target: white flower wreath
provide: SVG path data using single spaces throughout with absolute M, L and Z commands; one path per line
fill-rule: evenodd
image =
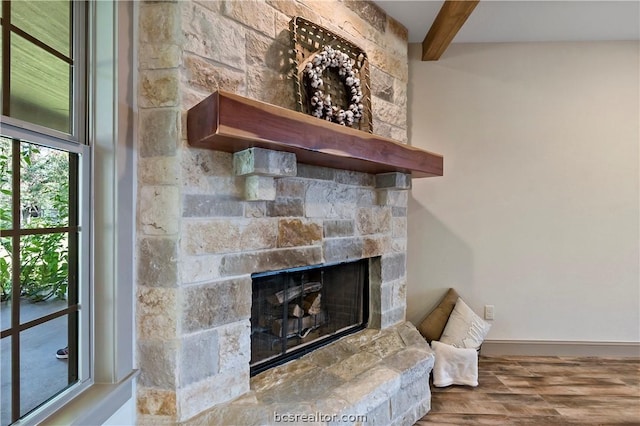
M 318 117 L 344 125 L 352 126 L 362 118 L 364 107 L 362 103 L 363 97 L 360 80 L 355 74 L 352 62 L 347 54 L 328 46 L 313 57 L 305 66 L 304 73 L 307 78 L 307 83 L 310 87 L 311 97 L 312 115 Z M 325 95 L 323 91 L 324 85 L 322 74 L 327 68 L 338 68 L 338 74 L 342 79 L 351 102 L 346 110 L 332 105 L 330 94 Z

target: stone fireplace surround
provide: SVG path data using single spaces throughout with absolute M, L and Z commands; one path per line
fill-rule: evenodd
M 295 100 L 287 63 L 282 60 L 289 48 L 288 24 L 293 16 L 302 16 L 327 27 L 350 40 L 355 40 L 369 55 L 374 134 L 407 143 L 407 30 L 372 3 L 357 1 L 259 0 L 260 1 L 149 1 L 136 3 L 139 12 L 138 37 L 138 137 L 137 290 L 136 313 L 137 361 L 141 372 L 137 385 L 138 423 L 151 425 L 207 422 L 212 424 L 238 408 L 237 404 L 262 405 L 258 417 L 282 402 L 265 400 L 261 390 L 273 387 L 249 378 L 251 273 L 268 269 L 331 262 L 337 259 L 380 256 L 379 283 L 372 291 L 370 328 L 361 332 L 362 341 L 338 342 L 316 353 L 311 361 L 303 358 L 285 366 L 303 374 L 311 364 L 325 370 L 334 355 L 344 354 L 347 378 L 338 374 L 338 367 L 324 375 L 326 387 L 332 383 L 343 397 L 317 390 L 311 410 L 324 400 L 327 411 L 380 409 L 370 422 L 409 424 L 427 410 L 429 357 L 426 345 L 411 325 L 404 323 L 406 299 L 406 231 L 408 189 L 376 189 L 376 174 L 297 163 L 297 173 L 273 179 L 272 200 L 246 199 L 247 181 L 258 191 L 269 178 L 235 175 L 232 153 L 196 148 L 187 144 L 186 111 L 217 90 L 224 90 L 292 110 Z M 359 373 L 348 364 L 369 357 L 369 371 L 380 374 Z M 263 373 L 292 377 L 293 371 L 275 370 Z M 339 350 L 348 342 L 351 349 Z
M 404 322 L 406 306 L 406 279 L 404 243 L 406 226 L 406 201 L 411 176 L 395 172 L 375 175 L 298 164 L 294 154 L 251 147 L 232 155 L 234 175 L 245 177 L 243 196 L 246 202 L 266 202 L 268 216 L 276 216 L 277 220 L 256 219 L 254 233 L 277 232 L 274 249 L 243 251 L 221 258 L 220 269 L 223 274 L 241 276 L 250 283 L 250 273 L 369 258 L 369 285 L 370 299 L 368 329 L 346 337 L 298 359 L 248 378 L 250 327 L 236 327 L 236 335 L 226 337 L 235 342 L 232 352 L 220 346 L 218 355 L 239 369 L 232 379 L 223 373 L 214 375 L 204 389 L 208 392 L 223 393 L 226 398 L 211 406 L 190 406 L 202 413 L 184 424 L 273 424 L 281 415 L 292 420 L 304 415 L 323 424 L 339 423 L 354 424 L 366 417 L 366 424 L 412 424 L 430 409 L 429 375 L 433 365 L 433 353 L 412 324 Z M 250 290 L 239 295 L 230 287 L 226 293 L 218 293 L 218 298 L 235 305 L 223 308 L 243 313 L 239 323 L 246 323 L 251 304 Z M 201 403 L 208 404 L 207 398 L 200 397 Z M 205 299 L 221 308 L 214 299 Z

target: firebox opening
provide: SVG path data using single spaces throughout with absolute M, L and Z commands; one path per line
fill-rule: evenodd
M 308 266 L 284 270 L 252 274 L 251 353 L 251 376 L 270 368 L 301 356 L 342 337 L 365 328 L 369 317 L 369 258 L 351 262 Z

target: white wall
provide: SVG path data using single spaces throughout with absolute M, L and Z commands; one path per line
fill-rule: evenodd
M 638 42 L 610 42 L 602 43 L 453 44 L 438 62 L 420 62 L 420 45 L 410 45 L 410 81 L 409 90 L 410 144 L 444 154 L 445 177 L 415 180 L 409 205 L 408 278 L 408 319 L 417 324 L 451 285 L 456 289 L 479 314 L 485 304 L 495 304 L 496 320 L 487 339 L 632 342 L 640 342 L 639 221 L 639 143 L 640 139 L 639 50 Z

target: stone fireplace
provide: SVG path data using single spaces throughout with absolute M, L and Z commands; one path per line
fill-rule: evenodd
M 137 259 L 137 361 L 141 371 L 137 387 L 138 421 L 142 424 L 261 424 L 274 422 L 276 414 L 368 415 L 368 424 L 410 424 L 429 410 L 428 376 L 433 360 L 426 344 L 411 324 L 405 323 L 407 202 L 410 178 L 397 172 L 384 179 L 379 174 L 311 164 L 281 151 L 259 150 L 233 153 L 190 146 L 187 142 L 186 112 L 215 91 L 220 89 L 294 110 L 293 84 L 287 79 L 288 21 L 295 15 L 304 16 L 356 41 L 369 54 L 374 134 L 406 142 L 407 31 L 370 2 L 340 1 L 251 1 L 139 2 L 139 93 Z M 251 343 L 252 275 L 277 270 L 368 259 L 368 327 L 299 358 L 250 377 Z M 254 166 L 260 162 L 265 160 L 268 171 Z

